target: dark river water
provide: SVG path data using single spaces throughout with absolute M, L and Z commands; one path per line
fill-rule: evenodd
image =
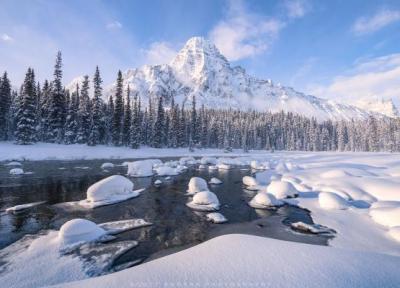
M 16 241 L 27 234 L 35 234 L 42 230 L 57 229 L 68 220 L 75 218 L 83 218 L 99 223 L 134 218 L 142 218 L 154 224 L 147 227 L 128 231 L 118 235 L 114 241 L 129 240 L 139 240 L 139 245 L 118 259 L 117 265 L 128 261 L 152 259 L 199 243 L 219 235 L 234 233 L 243 233 L 313 244 L 326 245 L 328 241 L 328 236 L 303 234 L 292 231 L 289 226 L 291 222 L 302 221 L 308 223 L 313 223 L 308 211 L 295 207 L 286 205 L 274 211 L 264 210 L 257 210 L 248 206 L 247 202 L 256 194 L 243 189 L 241 178 L 246 175 L 251 175 L 251 171 L 238 168 L 227 171 L 218 171 L 198 170 L 195 166 L 179 176 L 174 176 L 168 181 L 163 177 L 131 178 L 136 188 L 147 188 L 139 197 L 112 205 L 100 207 L 90 210 L 64 210 L 55 205 L 64 202 L 86 199 L 86 189 L 92 184 L 108 176 L 116 174 L 126 175 L 127 168 L 120 166 L 104 171 L 100 167 L 103 162 L 111 162 L 118 165 L 126 160 L 118 160 L 44 161 L 22 162 L 24 171 L 34 173 L 27 175 L 13 176 L 9 174 L 10 167 L 0 164 L 0 249 Z M 204 212 L 195 212 L 185 205 L 189 201 L 185 193 L 191 176 L 200 176 L 208 180 L 212 177 L 216 177 L 223 181 L 223 185 L 209 185 L 210 189 L 218 196 L 221 204 L 220 212 L 230 221 L 224 224 L 213 224 L 207 221 Z M 3 212 L 6 208 L 20 204 L 28 203 L 46 200 L 46 203 L 22 213 L 10 214 Z M 160 178 L 163 182 L 162 187 L 156 187 L 151 183 Z

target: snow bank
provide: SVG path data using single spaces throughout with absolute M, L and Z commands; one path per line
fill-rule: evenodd
M 216 212 L 211 212 L 213 213 L 208 213 L 206 216 L 207 220 L 208 220 L 216 224 L 219 224 L 224 223 L 228 221 L 225 217 L 225 216 L 220 213 Z
M 278 199 L 291 198 L 296 197 L 298 196 L 298 192 L 295 187 L 291 183 L 283 181 L 275 180 L 269 184 L 267 188 L 267 192 L 272 194 Z
M 400 274 L 398 270 L 400 263 L 400 257 L 394 257 L 389 255 L 346 250 L 336 248 L 282 241 L 274 239 L 249 235 L 240 235 L 232 234 L 217 237 L 193 247 L 116 273 L 82 281 L 65 284 L 59 287 L 111 288 L 124 287 L 128 285 L 135 287 L 165 287 L 165 283 L 175 286 L 195 286 L 206 287 L 208 282 L 212 287 L 233 287 L 232 282 L 237 287 L 306 287 L 310 288 L 365 287 L 396 287 L 400 281 Z
M 217 197 L 213 192 L 207 191 L 202 191 L 195 194 L 191 202 L 187 203 L 187 206 L 195 210 L 202 211 L 213 211 L 218 210 L 220 205 L 219 201 Z
M 353 176 L 352 175 L 344 170 L 340 169 L 332 169 L 334 170 L 329 170 L 325 172 L 320 174 L 320 177 L 325 179 L 340 178 L 349 176 Z
M 320 207 L 324 209 L 341 210 L 347 209 L 349 206 L 348 202 L 343 198 L 337 194 L 336 193 L 326 192 L 322 192 L 320 193 L 319 194 L 318 199 Z
M 369 214 L 376 223 L 386 226 L 390 228 L 397 226 L 400 226 L 400 206 L 396 206 L 398 207 L 384 207 L 372 209 L 371 208 Z
M 378 201 L 371 204 L 370 209 L 381 208 L 385 208 L 400 207 L 400 201 Z
M 114 168 L 115 165 L 113 163 L 107 162 L 105 164 L 104 162 L 101 166 L 101 169 L 105 169 Z
M 192 177 L 189 182 L 188 187 L 187 193 L 189 194 L 193 194 L 197 193 L 201 191 L 209 190 L 207 184 L 206 180 L 200 177 Z
M 278 163 L 275 168 L 276 171 L 281 174 L 288 172 L 289 170 L 285 163 L 286 162 L 282 162 L 282 161 Z
M 69 221 L 62 225 L 58 233 L 58 238 L 60 242 L 61 247 L 65 247 L 72 246 L 79 244 L 79 243 L 96 241 L 106 234 L 105 230 L 101 228 L 93 222 L 83 219 L 74 219 Z
M 46 202 L 44 201 L 39 201 L 41 202 L 36 202 L 24 204 L 16 205 L 17 206 L 10 207 L 5 210 L 7 213 L 20 212 L 25 210 L 42 204 Z
M 213 185 L 218 185 L 223 183 L 221 180 L 215 177 L 214 177 L 210 179 L 209 183 Z
M 12 169 L 8 172 L 12 175 L 19 175 L 24 174 L 24 172 L 22 168 L 14 168 Z
M 283 205 L 283 201 L 277 200 L 275 196 L 269 193 L 261 192 L 260 192 L 256 194 L 256 195 L 249 203 L 250 206 L 257 209 L 269 209 L 274 207 Z

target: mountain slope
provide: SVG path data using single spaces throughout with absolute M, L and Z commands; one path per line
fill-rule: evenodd
M 315 117 L 320 121 L 330 119 L 334 120 L 355 118 L 360 119 L 366 118 L 371 113 L 354 106 L 337 103 L 298 92 L 291 88 L 275 84 L 270 80 L 262 80 L 248 75 L 242 67 L 232 67 L 227 60 L 212 43 L 202 37 L 192 37 L 185 45 L 169 65 L 157 65 L 153 66 L 147 65 L 140 68 L 127 70 L 123 75 L 124 81 L 124 90 L 129 85 L 132 92 L 140 96 L 143 103 L 147 103 L 149 98 L 156 100 L 159 96 L 163 96 L 167 104 L 173 96 L 178 104 L 190 105 L 191 100 L 195 95 L 198 105 L 204 104 L 206 107 L 222 109 L 255 109 L 261 111 L 268 111 L 277 112 L 281 111 L 292 112 Z M 115 92 L 115 83 L 105 88 L 105 100 L 111 94 Z

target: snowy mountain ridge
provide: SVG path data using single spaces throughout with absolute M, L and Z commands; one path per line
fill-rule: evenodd
M 141 97 L 142 103 L 146 104 L 149 98 L 156 100 L 159 96 L 163 96 L 167 105 L 173 96 L 177 104 L 190 105 L 192 97 L 196 97 L 198 106 L 203 104 L 207 107 L 219 109 L 235 109 L 280 112 L 280 111 L 291 112 L 317 118 L 318 120 L 363 119 L 379 111 L 370 112 L 352 105 L 343 104 L 298 92 L 292 88 L 275 84 L 270 80 L 264 80 L 249 76 L 241 66 L 232 67 L 229 62 L 220 52 L 217 47 L 207 40 L 201 37 L 194 37 L 189 39 L 170 64 L 158 65 L 146 65 L 140 68 L 130 69 L 123 73 L 124 85 L 124 91 L 129 86 L 132 92 Z M 105 88 L 104 95 L 106 99 L 115 92 L 116 82 Z M 68 85 L 67 87 L 75 87 L 79 77 L 74 80 L 75 84 Z

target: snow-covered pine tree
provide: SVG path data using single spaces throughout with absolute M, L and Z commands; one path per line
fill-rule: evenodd
M 165 130 L 165 119 L 163 103 L 163 98 L 161 95 L 158 100 L 158 102 L 156 120 L 154 124 L 153 134 L 152 141 L 153 139 L 152 145 L 153 147 L 160 148 L 163 146 L 163 142 Z
M 83 144 L 88 142 L 89 137 L 90 133 L 91 121 L 91 103 L 89 95 L 89 76 L 85 75 L 81 87 L 79 100 L 78 115 L 78 124 L 79 128 L 78 129 L 77 142 Z
M 107 134 L 105 141 L 106 144 L 108 144 L 112 143 L 112 130 L 113 126 L 114 108 L 114 100 L 112 95 L 110 95 L 109 98 L 107 105 L 107 112 L 106 114 L 107 120 L 106 124 Z
M 190 136 L 193 142 L 193 144 L 197 144 L 199 141 L 198 127 L 198 123 L 196 107 L 196 99 L 194 95 L 193 94 L 192 101 L 191 113 L 190 122 Z
M 4 72 L 3 76 L 1 77 L 0 78 L 0 141 L 3 140 L 8 140 L 8 134 L 7 132 L 9 128 L 8 125 L 8 119 L 10 110 L 11 102 L 11 86 L 10 82 L 8 78 L 7 72 Z
M 65 144 L 72 144 L 76 143 L 77 139 L 78 127 L 78 116 L 77 114 L 79 106 L 79 86 L 77 83 L 75 91 L 72 93 L 67 112 L 67 114 L 65 126 Z
M 65 121 L 66 109 L 66 104 L 64 90 L 62 84 L 62 58 L 60 50 L 56 57 L 56 62 L 54 70 L 54 79 L 52 85 L 52 92 L 49 110 L 48 121 L 49 119 L 49 128 L 48 141 L 55 143 L 62 143 L 63 139 L 63 130 Z
M 102 102 L 101 98 L 102 94 L 102 86 L 101 88 L 102 81 L 99 69 L 97 65 L 93 80 L 94 90 L 94 95 L 92 103 L 92 116 L 89 136 L 88 143 L 89 146 L 95 146 L 101 142 L 100 135 L 100 128 L 102 117 Z
M 129 84 L 126 91 L 126 99 L 124 109 L 124 115 L 122 131 L 123 137 L 122 136 L 123 141 L 123 145 L 128 146 L 130 141 L 130 130 L 132 122 L 131 100 L 130 97 L 130 89 Z
M 114 107 L 113 127 L 112 134 L 113 140 L 113 144 L 116 146 L 120 146 L 122 143 L 122 138 L 121 140 L 122 132 L 122 126 L 124 113 L 123 92 L 123 80 L 121 71 L 118 71 L 116 87 Z
M 35 101 L 36 99 L 36 95 L 35 78 L 33 69 L 28 68 L 23 85 L 21 90 L 21 94 L 18 108 L 16 118 L 16 124 L 15 139 L 17 144 L 25 145 L 32 144 L 36 142 L 36 126 L 35 122 L 36 116 L 36 105 Z
M 140 120 L 141 115 L 140 108 L 140 102 L 138 99 L 137 93 L 135 93 L 133 105 L 133 109 L 132 118 L 130 129 L 130 137 L 129 144 L 132 149 L 137 149 L 140 147 L 141 139 L 141 130 L 140 125 L 141 127 Z

